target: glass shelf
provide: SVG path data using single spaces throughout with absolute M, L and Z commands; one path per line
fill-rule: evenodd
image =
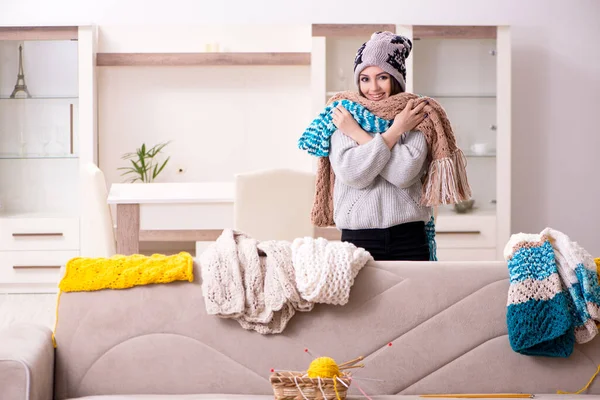
M 24 155 L 13 153 L 0 153 L 0 160 L 17 160 L 22 159 L 20 160 L 35 159 L 77 159 L 79 155 L 75 154 L 22 154 Z
M 468 152 L 464 152 L 465 157 L 474 158 L 491 158 L 496 157 L 496 153 L 478 153 Z
M 476 93 L 470 94 L 467 93 L 463 94 L 439 94 L 421 93 L 420 95 L 428 97 L 435 99 L 435 98 L 466 99 L 493 99 L 497 98 L 495 94 L 474 94 Z
M 10 96 L 8 95 L 0 95 L 0 100 L 11 101 L 19 100 L 23 101 L 24 100 L 28 101 L 43 100 L 69 100 L 74 101 L 72 102 L 78 101 L 78 97 L 66 96 L 34 96 L 30 98 L 22 97 L 10 98 Z M 19 97 L 23 94 L 19 93 Z

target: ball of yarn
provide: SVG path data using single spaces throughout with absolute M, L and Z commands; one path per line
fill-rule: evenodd
M 310 365 L 307 373 L 310 378 L 332 378 L 336 376 L 342 376 L 338 365 L 332 358 L 328 357 L 320 357 L 313 360 Z

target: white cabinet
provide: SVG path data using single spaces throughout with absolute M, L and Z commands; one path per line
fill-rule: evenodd
M 410 38 L 413 43 L 413 49 L 407 61 L 407 91 L 434 98 L 444 107 L 450 119 L 457 142 L 467 158 L 467 172 L 475 203 L 473 210 L 463 214 L 457 213 L 452 206 L 442 206 L 437 211 L 436 229 L 439 260 L 501 260 L 504 246 L 510 236 L 511 202 L 511 63 L 510 29 L 504 26 L 473 26 L 347 25 L 313 25 L 313 45 L 312 86 L 315 112 L 322 109 L 328 99 L 338 91 L 357 89 L 353 79 L 353 62 L 356 51 L 376 31 L 392 31 Z
M 458 146 L 463 150 L 467 159 L 467 172 L 473 195 L 474 207 L 469 213 L 457 214 L 453 206 L 440 207 L 436 224 L 440 260 L 449 260 L 457 258 L 462 260 L 501 259 L 504 246 L 509 238 L 510 226 L 510 142 L 511 130 L 510 107 L 510 40 L 508 27 L 431 27 L 413 26 L 406 29 L 411 35 L 413 41 L 412 64 L 412 91 L 436 99 L 444 108 L 451 122 Z
M 60 267 L 79 253 L 79 163 L 96 161 L 96 130 L 95 55 L 96 32 L 94 27 L 26 27 L 0 28 L 0 292 L 56 292 Z
M 437 255 L 439 260 L 448 261 L 457 261 L 466 260 L 479 261 L 494 260 L 496 256 L 497 232 L 497 219 L 494 210 L 488 210 L 464 214 L 459 214 L 442 211 L 438 216 L 436 223 L 436 233 Z

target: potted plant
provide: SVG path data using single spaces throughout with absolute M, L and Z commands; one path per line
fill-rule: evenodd
M 168 157 L 161 163 L 158 157 L 163 149 L 171 142 L 169 141 L 160 143 L 150 148 L 147 148 L 145 143 L 134 152 L 123 154 L 122 159 L 130 161 L 131 165 L 127 167 L 117 168 L 125 171 L 120 176 L 128 176 L 128 181 L 132 183 L 137 182 L 141 182 L 148 183 L 153 181 L 158 176 L 168 163 L 170 157 Z

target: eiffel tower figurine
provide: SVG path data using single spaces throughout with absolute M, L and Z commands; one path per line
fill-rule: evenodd
M 22 61 L 22 44 L 19 47 L 19 69 L 18 73 L 17 82 L 13 91 L 9 98 L 15 98 L 15 96 L 18 92 L 22 91 L 26 93 L 28 98 L 32 97 L 29 92 L 26 85 L 25 80 Z

